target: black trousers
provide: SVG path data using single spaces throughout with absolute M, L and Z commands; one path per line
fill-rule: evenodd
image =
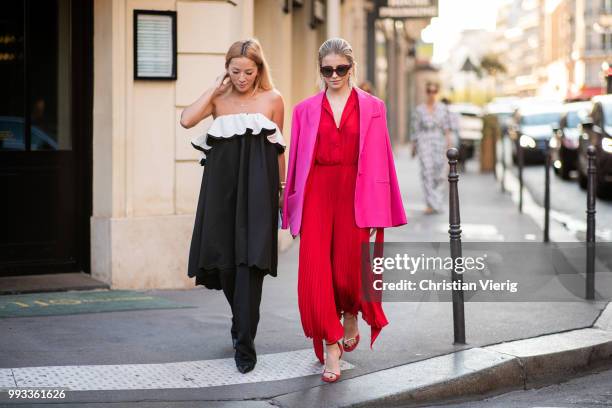
M 231 334 L 233 339 L 236 339 L 236 349 L 235 358 L 237 362 L 256 362 L 256 353 L 254 343 L 260 316 L 259 310 L 261 301 L 262 289 L 265 272 L 257 268 L 241 265 L 234 268 L 222 270 L 219 276 L 223 292 L 231 308 L 232 314 L 232 323 Z

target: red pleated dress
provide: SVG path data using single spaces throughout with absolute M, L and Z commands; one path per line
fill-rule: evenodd
M 341 340 L 343 336 L 343 327 L 340 321 L 341 313 L 346 312 L 357 315 L 360 310 L 364 319 L 371 327 L 371 346 L 383 327 L 388 323 L 380 303 L 362 300 L 361 279 L 361 244 L 369 242 L 369 228 L 359 228 L 356 224 L 354 207 L 356 178 L 358 173 L 359 141 L 359 110 L 357 93 L 353 89 L 343 111 L 339 129 L 334 121 L 333 112 L 326 96 L 323 97 L 321 115 L 314 155 L 306 186 L 300 236 L 298 280 L 298 301 L 303 329 L 306 336 L 313 339 L 314 350 L 319 360 L 323 365 L 323 341 L 330 343 Z

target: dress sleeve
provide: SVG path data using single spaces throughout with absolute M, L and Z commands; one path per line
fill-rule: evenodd
M 452 113 L 447 105 L 444 105 L 444 110 L 443 108 L 444 113 L 443 115 L 442 126 L 443 130 L 445 133 L 453 130 L 452 115 Z

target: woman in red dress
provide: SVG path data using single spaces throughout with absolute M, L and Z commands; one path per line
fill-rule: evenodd
M 301 216 L 298 286 L 298 301 L 302 325 L 306 336 L 312 338 L 316 355 L 325 367 L 321 379 L 326 382 L 336 382 L 340 377 L 340 360 L 343 353 L 355 350 L 360 340 L 357 315 L 359 311 L 372 330 L 371 345 L 387 320 L 379 301 L 362 300 L 361 279 L 361 244 L 369 242 L 370 227 L 358 227 L 356 220 L 356 186 L 360 156 L 360 124 L 365 123 L 361 119 L 359 100 L 372 106 L 385 106 L 380 101 L 353 86 L 355 66 L 351 45 L 343 39 L 333 38 L 325 42 L 319 49 L 320 72 L 326 91 L 308 100 L 313 109 L 306 109 L 303 104 L 294 110 L 294 123 L 296 139 L 300 132 L 307 133 L 305 128 L 300 128 L 295 112 L 303 109 L 313 115 L 320 114 L 312 158 L 303 192 L 303 208 Z M 297 162 L 309 154 L 304 134 L 299 144 L 292 139 L 292 152 L 289 165 L 291 181 L 295 179 Z M 285 218 L 284 225 L 301 214 L 294 203 L 302 187 L 292 183 L 286 199 L 292 202 L 284 207 L 289 214 Z M 399 193 L 393 167 L 394 193 Z M 400 219 L 396 224 L 405 223 L 405 215 L 402 208 Z M 379 214 L 387 214 L 388 208 L 377 209 Z M 386 141 L 372 139 L 372 143 L 383 142 L 383 153 Z M 323 341 L 326 345 L 326 359 L 323 358 Z M 315 103 L 313 98 L 320 102 L 320 106 Z M 386 166 L 381 162 L 378 166 Z

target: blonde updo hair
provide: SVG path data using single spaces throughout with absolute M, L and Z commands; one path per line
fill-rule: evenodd
M 325 41 L 320 47 L 318 53 L 318 68 L 320 68 L 324 57 L 331 54 L 343 56 L 347 59 L 352 66 L 351 70 L 354 76 L 356 73 L 356 63 L 354 59 L 353 50 L 349 42 L 342 38 L 337 37 L 335 38 L 331 38 Z M 325 83 L 319 73 L 319 84 L 321 89 L 325 89 Z M 353 87 L 353 79 L 351 75 L 349 78 L 349 86 Z
M 254 87 L 254 92 L 261 89 L 266 91 L 274 89 L 274 86 L 270 74 L 269 66 L 266 60 L 260 43 L 254 37 L 246 40 L 237 41 L 231 45 L 225 56 L 225 68 L 228 69 L 230 63 L 233 58 L 245 57 L 253 61 L 257 66 L 258 72 Z

